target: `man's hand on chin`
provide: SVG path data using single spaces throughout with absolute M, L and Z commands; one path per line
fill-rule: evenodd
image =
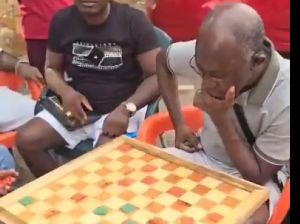
M 221 125 L 225 122 L 226 123 L 229 119 L 229 113 L 232 108 L 233 108 L 235 101 L 235 87 L 232 87 L 227 91 L 225 99 L 223 100 L 218 99 L 212 96 L 204 89 L 201 91 L 196 93 L 194 101 L 194 106 L 202 110 L 207 113 L 215 124 L 216 126 Z
M 103 134 L 111 138 L 115 138 L 120 136 L 124 134 L 126 134 L 127 129 L 129 124 L 130 114 L 129 112 L 124 105 L 121 105 L 118 107 L 112 112 L 108 115 L 104 122 L 103 129 Z

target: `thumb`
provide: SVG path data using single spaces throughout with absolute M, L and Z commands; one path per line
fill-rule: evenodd
M 236 87 L 233 86 L 227 91 L 226 96 L 226 101 L 231 104 L 234 105 L 236 94 Z
M 82 99 L 82 103 L 86 108 L 87 109 L 90 111 L 93 111 L 93 108 L 92 107 L 86 98 L 83 96 Z
M 193 136 L 190 141 L 191 141 L 192 145 L 194 146 L 194 148 L 198 149 L 202 149 L 203 147 L 200 141 L 197 137 L 197 136 L 193 134 Z

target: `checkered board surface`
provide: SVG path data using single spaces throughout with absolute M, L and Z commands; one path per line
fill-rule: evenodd
M 118 149 L 113 150 L 81 168 L 74 171 L 52 183 L 5 207 L 5 209 L 25 222 L 32 224 L 145 224 L 216 224 L 229 214 L 244 200 L 250 196 L 251 193 L 207 176 L 176 165 L 138 150 L 122 144 Z

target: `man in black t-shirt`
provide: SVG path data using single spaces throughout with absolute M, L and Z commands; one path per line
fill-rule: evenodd
M 17 147 L 34 175 L 38 177 L 54 169 L 56 165 L 47 152 L 51 148 L 67 144 L 71 150 L 81 141 L 90 138 L 95 139 L 95 146 L 105 143 L 113 138 L 123 135 L 127 131 L 132 132 L 137 131 L 138 125 L 145 114 L 145 107 L 159 96 L 159 90 L 156 76 L 154 75 L 156 67 L 156 56 L 160 49 L 153 27 L 142 11 L 108 0 L 74 0 L 75 5 L 59 12 L 54 17 L 50 30 L 46 65 L 45 76 L 48 87 L 62 98 L 64 111 L 72 115 L 82 124 L 83 128 L 70 132 L 47 111 L 43 111 L 35 118 L 18 131 L 17 140 Z M 93 111 L 94 114 L 103 115 L 101 119 L 87 126 L 87 111 Z M 68 85 L 62 78 L 65 71 L 73 81 Z

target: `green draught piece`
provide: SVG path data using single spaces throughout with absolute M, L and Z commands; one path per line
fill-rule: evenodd
M 125 204 L 127 205 L 122 206 L 121 209 L 124 213 L 128 214 L 134 211 L 135 209 L 135 207 L 129 204 Z
M 138 224 L 136 222 L 128 221 L 128 222 L 123 223 L 125 224 Z
M 99 216 L 103 216 L 107 215 L 108 211 L 107 209 L 102 207 L 99 207 L 95 209 L 94 214 Z
M 34 202 L 33 198 L 29 197 L 26 197 L 22 199 L 18 202 L 24 206 L 27 206 L 34 203 Z
M 192 147 L 193 146 L 191 142 L 187 141 L 183 144 L 186 146 Z

